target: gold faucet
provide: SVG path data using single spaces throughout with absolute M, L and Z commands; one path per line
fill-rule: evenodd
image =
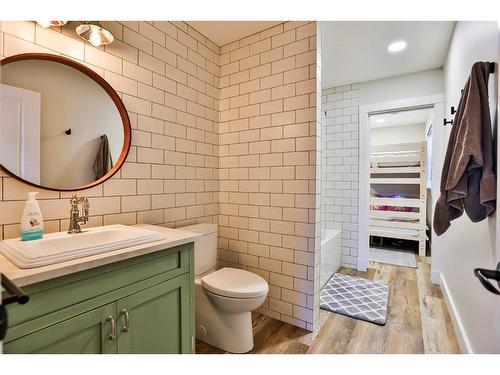
M 89 218 L 89 207 L 90 207 L 88 199 L 85 197 L 78 197 L 77 195 L 73 195 L 73 196 L 70 200 L 71 209 L 70 210 L 70 221 L 69 228 L 67 233 L 72 234 L 81 233 L 81 228 L 79 222 L 86 224 Z M 79 206 L 82 203 L 83 216 L 80 217 Z

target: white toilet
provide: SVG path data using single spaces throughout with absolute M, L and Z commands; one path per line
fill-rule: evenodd
M 231 353 L 245 353 L 253 349 L 253 338 L 251 312 L 262 305 L 268 293 L 268 284 L 262 277 L 247 271 L 234 268 L 225 268 L 215 271 L 217 256 L 217 224 L 197 224 L 177 229 L 198 233 L 202 235 L 195 241 L 194 252 L 195 282 L 195 315 L 196 337 L 200 340 Z

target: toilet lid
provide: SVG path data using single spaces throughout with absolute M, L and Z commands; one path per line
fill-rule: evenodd
M 232 298 L 254 298 L 266 295 L 268 291 L 268 284 L 263 278 L 253 273 L 243 270 L 232 268 L 223 268 L 202 278 L 201 283 L 203 288 L 215 294 Z

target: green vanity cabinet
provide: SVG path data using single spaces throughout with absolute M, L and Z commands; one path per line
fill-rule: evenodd
M 184 336 L 189 338 L 191 330 L 189 321 L 183 320 L 182 316 L 189 316 L 189 305 L 183 302 L 189 299 L 189 280 L 188 275 L 184 275 L 124 298 L 117 302 L 117 309 L 119 316 L 118 331 L 117 335 L 118 353 L 140 354 L 153 353 L 190 353 L 191 340 L 183 340 Z M 126 314 L 128 314 L 128 319 L 125 319 Z
M 70 354 L 85 353 L 92 354 L 107 353 L 142 354 L 155 353 L 173 354 L 194 353 L 194 292 L 193 247 L 192 243 L 125 260 L 24 287 L 25 292 L 30 295 L 30 301 L 25 305 L 8 305 L 9 327 L 3 348 L 4 353 L 46 353 Z
M 114 342 L 107 337 L 110 327 L 110 322 L 106 317 L 113 316 L 115 309 L 115 304 L 109 304 L 66 320 L 62 322 L 25 336 L 4 345 L 4 353 L 63 354 L 87 354 L 116 353 L 116 346 Z

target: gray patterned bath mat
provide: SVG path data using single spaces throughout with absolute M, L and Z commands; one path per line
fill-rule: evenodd
M 320 298 L 320 308 L 351 317 L 382 325 L 385 325 L 387 317 L 388 296 L 389 288 L 385 283 L 378 282 L 356 277 L 336 273 L 332 277 L 321 291 Z

